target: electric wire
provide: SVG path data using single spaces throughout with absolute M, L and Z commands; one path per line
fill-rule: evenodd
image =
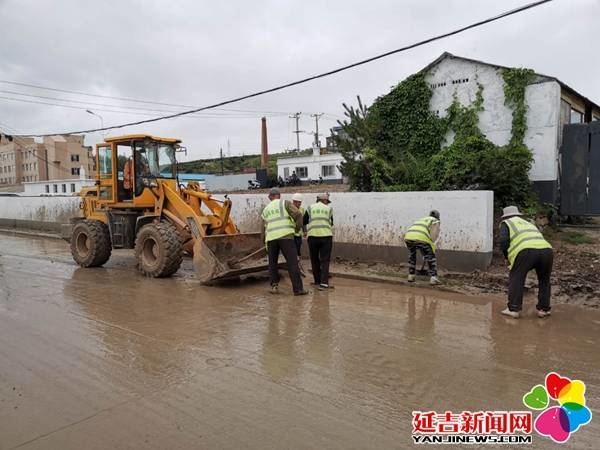
M 199 108 L 163 116 L 138 121 L 98 128 L 65 132 L 40 134 L 34 134 L 22 135 L 29 137 L 41 137 L 60 134 L 66 135 L 71 134 L 78 134 L 115 129 L 155 122 L 184 116 L 206 110 L 212 109 L 281 90 L 335 74 L 411 49 L 416 48 L 435 41 L 467 31 L 512 15 L 540 6 L 554 0 L 540 0 L 505 12 L 495 16 L 468 25 L 452 31 L 445 33 L 390 51 L 344 66 L 319 74 L 267 89 Z

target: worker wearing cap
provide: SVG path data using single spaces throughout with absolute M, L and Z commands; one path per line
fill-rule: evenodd
M 516 206 L 509 206 L 503 209 L 503 214 L 500 226 L 500 247 L 509 264 L 510 269 L 509 276 L 508 299 L 507 308 L 501 313 L 514 318 L 519 318 L 522 307 L 524 285 L 527 274 L 530 270 L 535 269 L 538 280 L 538 302 L 536 306 L 538 317 L 543 318 L 549 316 L 551 308 L 550 303 L 551 290 L 550 279 L 553 262 L 553 252 L 552 247 L 535 225 L 524 219 Z
M 294 295 L 305 295 L 309 293 L 304 289 L 298 265 L 298 258 L 293 236 L 302 226 L 303 215 L 290 201 L 282 201 L 279 189 L 273 187 L 269 194 L 270 203 L 263 209 L 261 216 L 265 224 L 265 240 L 268 252 L 271 293 L 279 293 L 279 277 L 278 264 L 279 252 L 283 253 L 287 263 L 287 267 L 293 290 Z
M 430 285 L 436 285 L 441 283 L 437 276 L 436 243 L 439 236 L 440 228 L 440 213 L 436 210 L 432 210 L 429 215 L 418 220 L 413 223 L 404 236 L 405 243 L 409 252 L 409 269 L 408 282 L 415 282 L 416 269 L 417 249 L 422 253 L 423 258 L 428 264 L 430 280 Z
M 303 224 L 301 229 L 296 231 L 294 235 L 294 239 L 296 247 L 298 258 L 298 263 L 301 275 L 304 277 L 305 273 L 302 263 L 301 253 L 302 241 L 302 236 L 306 237 L 307 230 L 305 225 Z M 292 197 L 292 203 L 301 213 L 303 217 L 305 213 L 305 209 L 302 205 L 302 195 L 298 193 L 294 193 Z
M 304 224 L 307 228 L 308 243 L 311 263 L 315 286 L 316 284 L 319 290 L 327 290 L 331 288 L 329 281 L 329 269 L 332 249 L 333 235 L 333 212 L 331 207 L 328 193 L 317 195 L 317 202 L 307 208 L 304 217 Z

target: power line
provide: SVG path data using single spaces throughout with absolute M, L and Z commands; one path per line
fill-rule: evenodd
M 467 30 L 475 28 L 547 3 L 554 0 L 540 0 L 514 9 L 500 14 L 496 16 L 465 26 L 456 30 L 432 37 L 376 56 L 316 75 L 246 95 L 203 107 L 173 114 L 144 120 L 106 127 L 99 129 L 93 129 L 47 134 L 37 134 L 25 135 L 31 137 L 40 137 L 59 134 L 79 134 L 121 128 L 159 121 L 183 116 L 218 107 L 267 94 L 322 78 L 387 57 L 388 56 L 421 46 L 441 39 L 461 33 Z
M 93 97 L 133 102 L 138 103 L 177 107 L 182 108 L 198 108 L 198 105 L 187 105 L 171 103 L 167 103 L 145 100 L 131 99 L 122 97 L 102 95 L 49 87 L 25 83 L 6 80 L 0 80 L 1 83 L 52 91 L 72 94 Z M 276 111 L 249 110 L 220 108 L 213 108 L 221 111 L 246 113 L 269 114 L 285 115 L 289 114 L 288 112 Z M 1 92 L 27 96 L 79 103 L 85 103 L 80 101 L 47 97 L 9 91 L 0 91 Z M 171 111 L 142 108 L 145 110 L 168 112 L 178 112 L 176 111 Z M 115 107 L 111 105 L 91 103 L 87 103 L 91 105 Z M 134 108 L 127 106 L 117 106 L 125 108 Z
M 0 90 L 0 93 L 23 96 L 31 98 L 58 101 L 63 102 L 80 104 L 90 106 L 112 107 L 113 108 L 129 109 L 139 111 L 163 112 L 172 113 L 180 112 L 181 111 L 174 110 L 156 109 L 150 108 L 134 107 L 126 105 L 116 105 L 110 104 L 89 102 L 69 99 L 65 99 L 31 94 L 13 91 L 4 90 Z M 286 115 L 289 113 L 260 112 L 260 115 L 264 113 L 273 115 Z M 22 99 L 2 97 L 2 98 L 19 101 L 24 100 Z M 217 115 L 237 117 L 232 114 L 228 113 Z M 51 104 L 54 106 L 61 106 L 63 105 Z M 242 113 L 247 114 L 247 111 Z M 256 118 L 256 115 L 251 116 Z M 218 113 L 212 113 L 216 115 Z
M 89 109 L 84 106 L 65 105 L 47 102 L 32 100 L 22 99 L 11 97 L 0 96 L 0 99 L 27 103 L 38 104 L 80 110 L 85 110 Z M 220 115 L 216 114 L 208 115 L 191 115 L 190 113 L 189 117 L 193 118 L 216 119 L 222 118 L 231 119 L 255 119 L 266 115 Z M 142 112 L 128 111 L 110 110 L 99 108 L 93 108 L 97 111 L 115 113 L 156 117 L 156 114 Z M 40 135 L 22 135 L 26 137 L 38 137 L 51 136 L 61 134 L 83 134 L 84 132 L 78 133 L 55 133 Z M 111 127 L 104 127 L 93 131 L 101 131 L 109 129 Z M 276 116 L 266 114 L 269 117 L 274 117 Z

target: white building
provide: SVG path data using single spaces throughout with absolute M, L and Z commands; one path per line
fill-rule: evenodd
M 78 194 L 83 187 L 95 186 L 95 180 L 86 177 L 86 169 L 82 166 L 78 170 L 79 174 L 79 178 L 75 179 L 61 179 L 45 181 L 29 182 L 24 182 L 22 196 L 69 196 Z
M 526 87 L 525 98 L 528 107 L 527 118 L 527 129 L 524 142 L 532 151 L 534 160 L 530 173 L 530 177 L 541 201 L 555 202 L 559 177 L 559 151 L 562 138 L 563 125 L 571 123 L 582 123 L 600 119 L 600 107 L 557 79 L 546 75 L 536 74 L 535 82 Z M 455 97 L 464 105 L 470 105 L 475 101 L 479 83 L 483 86 L 483 111 L 479 113 L 479 128 L 490 141 L 497 145 L 507 145 L 511 136 L 512 110 L 504 104 L 504 82 L 502 74 L 505 67 L 455 56 L 449 53 L 444 53 L 421 72 L 426 72 L 426 79 L 432 89 L 430 109 L 443 117 Z
M 282 177 L 284 180 L 295 172 L 298 178 L 303 181 L 318 180 L 320 175 L 325 183 L 342 183 L 342 174 L 339 167 L 343 160 L 342 154 L 336 153 L 330 153 L 320 154 L 320 148 L 314 147 L 312 155 L 286 158 L 278 158 L 277 165 L 278 177 Z

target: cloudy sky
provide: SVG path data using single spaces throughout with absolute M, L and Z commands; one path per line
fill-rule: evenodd
M 53 133 L 99 127 L 101 119 L 86 112 L 86 108 L 102 116 L 104 125 L 121 124 L 222 101 L 326 71 L 448 31 L 525 4 L 530 0 L 386 0 L 271 1 L 137 0 L 0 0 L 0 130 L 13 133 Z M 318 125 L 324 136 L 343 114 L 342 102 L 354 103 L 357 94 L 368 104 L 407 76 L 414 73 L 445 52 L 507 66 L 526 67 L 556 77 L 599 104 L 600 100 L 600 63 L 596 59 L 597 27 L 600 20 L 600 0 L 556 0 L 537 8 L 464 33 L 354 69 L 296 87 L 193 116 L 109 131 L 109 135 L 145 132 L 182 139 L 188 148 L 188 159 L 216 157 L 220 149 L 233 155 L 260 152 L 260 116 L 268 117 L 270 152 L 295 147 L 294 122 L 289 115 L 300 111 L 301 147 L 311 146 L 314 120 L 309 114 L 324 113 Z M 126 98 L 181 106 L 170 106 L 72 94 L 10 84 L 6 81 L 112 97 Z M 86 144 L 93 145 L 101 139 L 101 132 L 87 134 Z

